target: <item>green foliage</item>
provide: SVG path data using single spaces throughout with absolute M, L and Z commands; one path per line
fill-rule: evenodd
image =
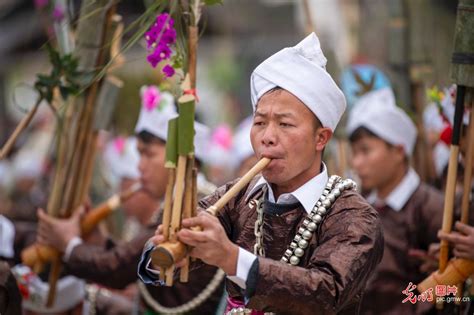
M 223 0 L 204 0 L 203 3 L 204 1 L 205 5 L 211 6 L 212 5 L 219 4 L 223 4 Z
M 79 93 L 80 89 L 80 85 L 77 81 L 80 75 L 80 74 L 77 70 L 78 64 L 78 60 L 70 54 L 68 54 L 61 56 L 58 51 L 54 50 L 50 45 L 46 45 L 46 47 L 52 67 L 51 73 L 49 75 L 43 74 L 38 74 L 34 87 L 39 93 L 41 98 L 51 103 L 53 98 L 53 92 L 55 88 L 59 88 L 60 93 L 63 99 L 67 99 L 70 94 L 75 95 Z

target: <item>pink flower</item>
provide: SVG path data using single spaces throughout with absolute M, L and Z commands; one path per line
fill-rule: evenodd
M 116 151 L 120 154 L 122 154 L 124 152 L 125 146 L 126 141 L 124 137 L 118 137 L 114 140 L 113 144 Z
M 146 110 L 150 112 L 156 108 L 160 102 L 161 98 L 161 95 L 159 89 L 155 86 L 149 86 L 145 87 L 142 93 L 142 104 Z
M 61 5 L 56 5 L 53 11 L 52 16 L 54 21 L 57 22 L 61 22 L 64 18 L 64 10 Z
M 41 9 L 48 5 L 49 0 L 34 0 L 34 5 L 35 3 L 36 8 Z
M 173 67 L 169 65 L 165 65 L 167 66 L 164 66 L 162 70 L 166 77 L 172 77 L 175 73 L 175 71 Z
M 212 142 L 219 145 L 223 148 L 227 150 L 231 148 L 232 144 L 232 132 L 230 128 L 226 125 L 219 125 L 214 131 L 212 135 Z

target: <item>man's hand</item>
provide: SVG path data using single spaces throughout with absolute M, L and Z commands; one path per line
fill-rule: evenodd
M 80 237 L 80 221 L 84 211 L 84 207 L 79 207 L 69 219 L 60 219 L 52 217 L 45 213 L 42 209 L 38 209 L 37 213 L 39 221 L 37 241 L 42 244 L 51 246 L 62 252 L 64 252 L 70 240 L 76 237 Z
M 427 251 L 417 249 L 413 249 L 409 250 L 409 256 L 416 258 L 422 261 L 422 263 L 419 269 L 421 273 L 431 273 L 437 270 L 439 261 L 440 243 L 431 243 Z
M 190 256 L 198 258 L 210 265 L 216 266 L 224 270 L 227 275 L 232 276 L 236 274 L 238 255 L 239 250 L 238 246 L 231 242 L 228 238 L 221 224 L 217 218 L 205 212 L 201 212 L 197 217 L 190 218 L 182 220 L 182 228 L 178 233 L 179 240 L 188 245 L 193 247 L 190 253 Z M 196 231 L 189 228 L 200 226 L 203 231 Z
M 438 237 L 442 240 L 446 240 L 454 246 L 453 252 L 456 257 L 474 260 L 474 227 L 464 224 L 458 221 L 455 225 L 456 231 L 450 233 L 446 233 L 440 230 L 438 233 Z

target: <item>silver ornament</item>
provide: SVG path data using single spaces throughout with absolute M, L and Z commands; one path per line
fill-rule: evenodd
M 298 246 L 303 249 L 304 249 L 308 246 L 308 242 L 305 240 L 301 240 L 298 242 Z
M 307 230 L 305 230 L 302 235 L 302 237 L 306 240 L 310 240 L 312 236 L 312 232 L 311 232 Z
M 329 208 L 331 205 L 331 201 L 328 199 L 327 199 L 323 201 L 323 205 L 325 208 Z
M 317 223 L 321 222 L 322 218 L 322 216 L 318 214 L 314 215 L 312 219 L 313 219 L 313 221 Z
M 304 254 L 304 250 L 300 248 L 296 248 L 294 254 L 298 257 L 302 257 Z
M 313 222 L 312 221 L 309 225 L 308 223 L 307 229 L 312 232 L 314 232 L 316 230 L 317 226 L 317 224 Z
M 296 256 L 291 256 L 290 260 L 290 264 L 295 266 L 299 264 L 300 259 Z

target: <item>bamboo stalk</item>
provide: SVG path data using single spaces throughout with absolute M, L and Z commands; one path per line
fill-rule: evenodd
M 42 100 L 42 98 L 38 98 L 38 99 L 32 108 L 25 117 L 23 117 L 19 124 L 17 126 L 12 134 L 8 139 L 0 151 L 0 160 L 3 160 L 10 152 L 18 137 L 27 127 L 31 121 L 35 114 Z
M 190 218 L 193 212 L 192 208 L 193 204 L 193 195 L 192 195 L 194 191 L 193 186 L 193 179 L 194 159 L 194 155 L 189 155 L 186 167 L 185 184 L 186 189 L 185 189 L 182 215 L 182 219 Z M 188 282 L 189 274 L 189 257 L 185 257 L 185 262 L 180 271 L 180 282 Z
M 198 35 L 198 29 L 197 25 L 195 26 L 190 26 L 189 29 L 189 36 L 188 43 L 189 47 L 188 64 L 188 72 L 190 79 L 191 89 L 195 89 L 196 88 L 197 68 L 197 57 Z
M 178 242 L 176 234 L 180 227 L 182 206 L 183 202 L 184 185 L 187 160 L 187 156 L 179 156 L 178 160 L 178 164 L 176 174 L 175 190 L 174 201 L 172 209 L 171 220 L 170 225 L 169 240 L 172 242 Z
M 303 9 L 305 16 L 305 29 L 307 34 L 309 34 L 315 30 L 312 17 L 308 0 L 304 0 L 303 3 L 304 8 Z
M 462 117 L 464 109 L 465 86 L 458 86 L 455 111 L 452 142 L 450 149 L 450 156 L 448 168 L 448 172 L 443 215 L 442 231 L 446 233 L 450 233 L 452 228 L 454 206 L 455 190 L 457 174 L 459 149 L 459 144 L 461 131 Z M 440 272 L 444 272 L 447 264 L 449 252 L 449 244 L 446 240 L 441 240 L 440 247 L 439 268 Z
M 171 167 L 168 171 L 168 182 L 167 184 L 165 197 L 163 213 L 163 221 L 162 219 L 163 233 L 164 238 L 167 242 L 169 239 L 169 232 L 171 219 L 172 201 L 173 189 L 175 182 L 176 173 L 176 169 Z

